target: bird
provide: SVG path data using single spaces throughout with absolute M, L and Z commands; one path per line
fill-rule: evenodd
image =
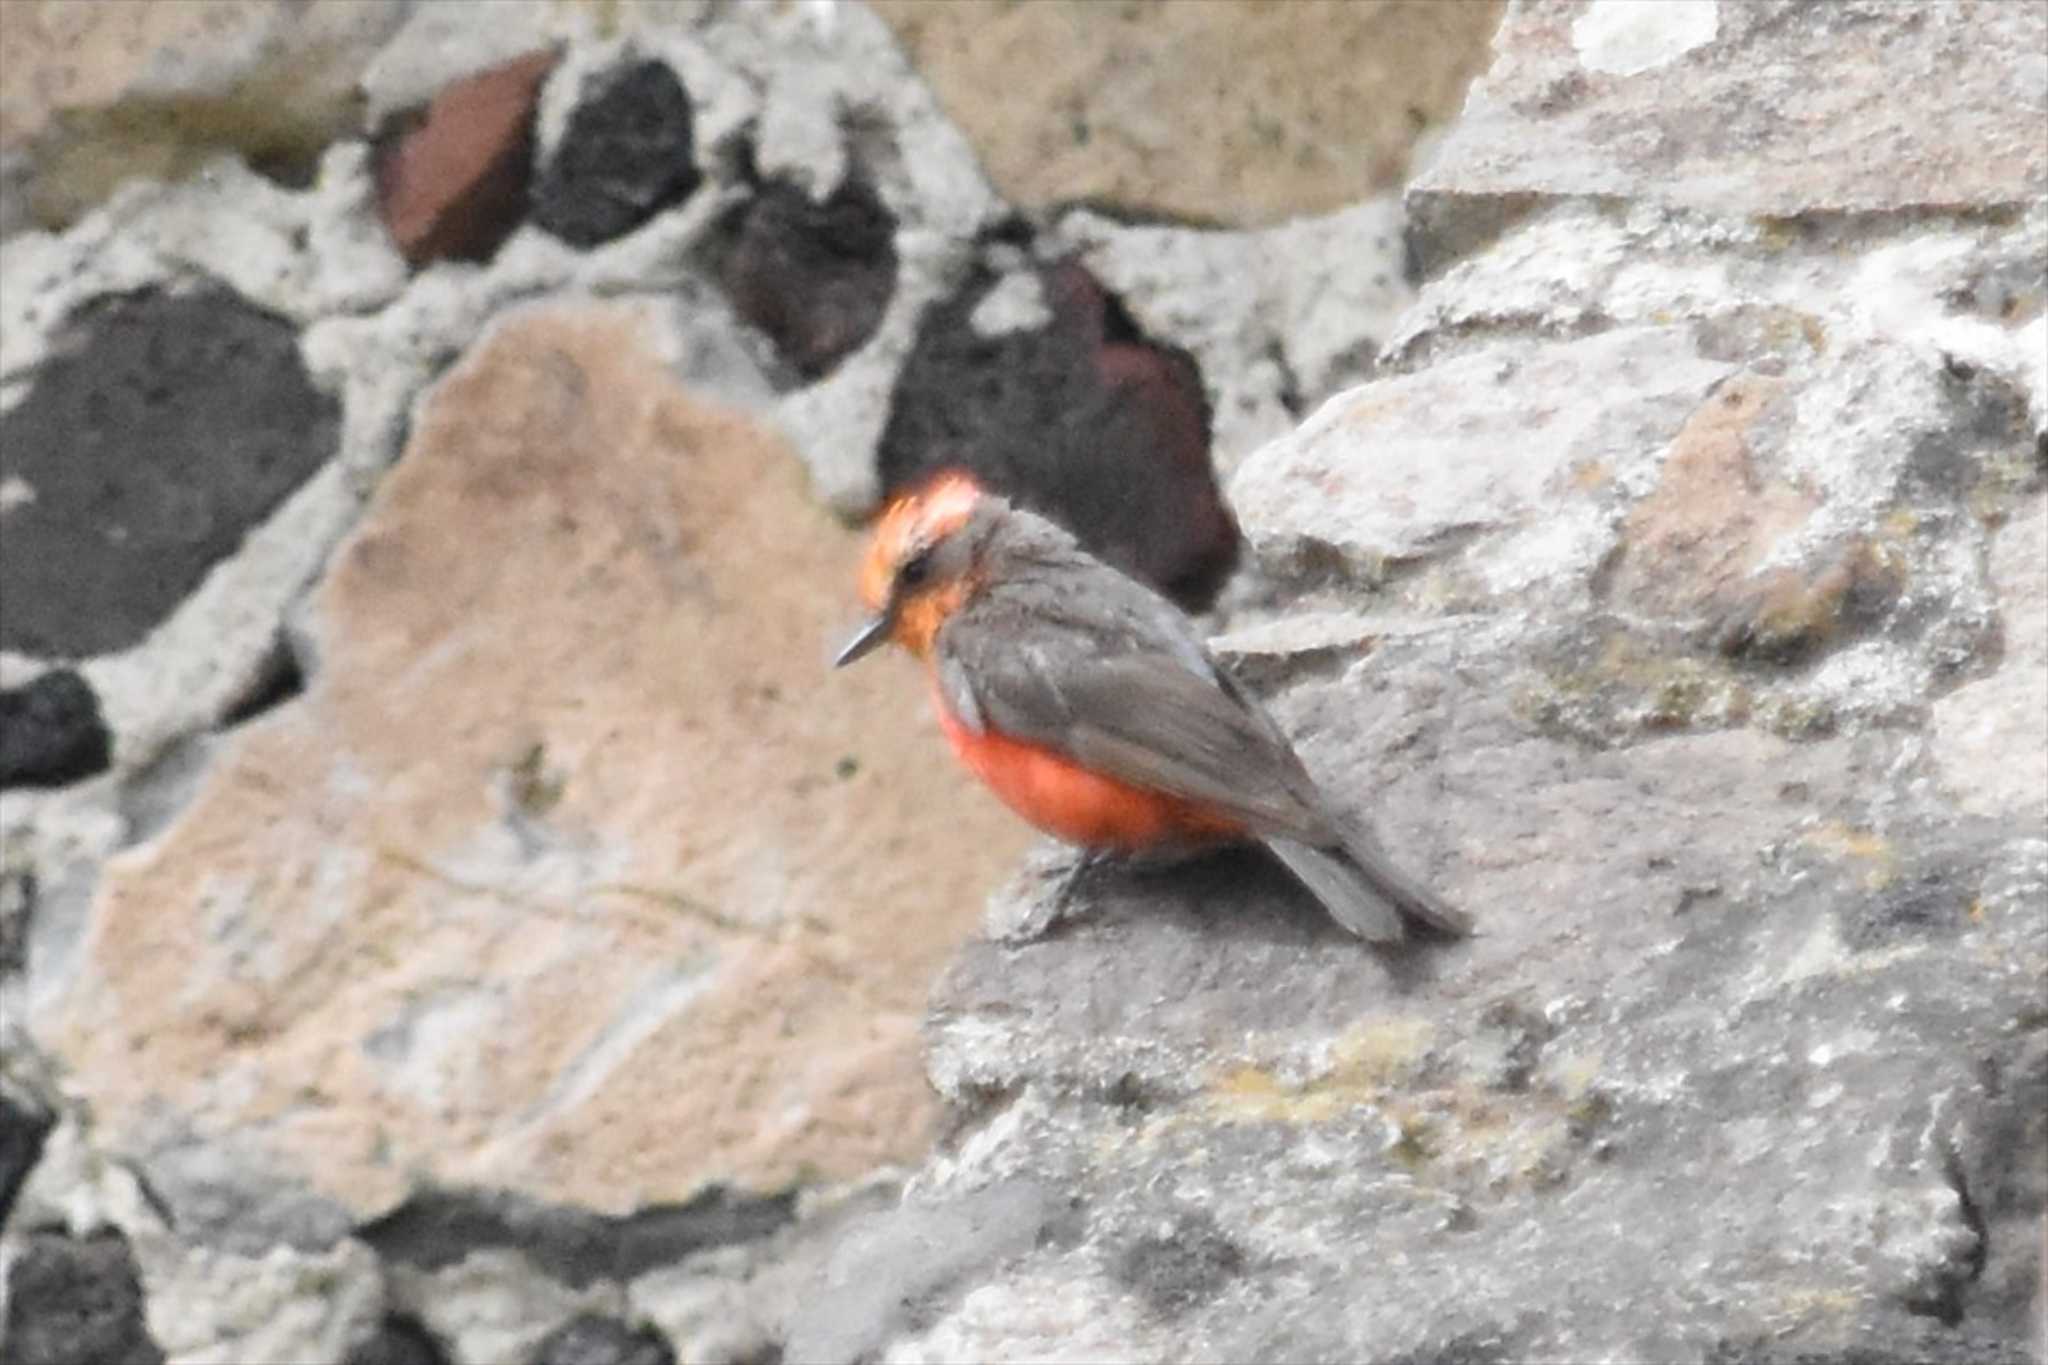
M 1195 621 L 1161 594 L 1092 555 L 1064 528 L 989 491 L 964 472 L 949 469 L 892 500 L 877 520 L 859 571 L 858 594 L 871 614 L 833 660 L 842 668 L 893 642 L 924 664 L 942 732 L 959 761 L 1011 809 L 1042 831 L 1097 855 L 1192 856 L 1228 843 L 1261 842 L 1343 927 L 1370 943 L 1399 944 L 1411 925 L 1445 938 L 1470 934 L 1473 920 L 1394 864 L 1366 826 L 1341 814 L 1314 781 L 1283 731 L 1212 656 Z

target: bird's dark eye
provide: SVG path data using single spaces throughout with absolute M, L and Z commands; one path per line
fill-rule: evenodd
M 897 574 L 897 583 L 900 589 L 913 589 L 919 587 L 928 577 L 932 566 L 933 552 L 930 548 L 925 548 L 913 556 L 902 565 Z

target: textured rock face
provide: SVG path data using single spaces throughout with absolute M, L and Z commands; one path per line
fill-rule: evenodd
M 325 665 L 299 702 L 239 735 L 173 829 L 108 866 L 76 983 L 40 1025 L 110 1138 L 137 1154 L 185 1228 L 213 1226 L 235 1246 L 261 1234 L 316 1239 L 394 1206 L 419 1180 L 492 1186 L 611 1211 L 686 1199 L 711 1180 L 772 1190 L 804 1173 L 850 1175 L 919 1152 L 930 1115 L 909 1056 L 921 990 L 989 875 L 1023 839 L 992 802 L 958 793 L 954 853 L 920 860 L 934 788 L 959 792 L 923 714 L 891 669 L 822 685 L 853 547 L 803 501 L 796 461 L 746 420 L 696 404 L 668 380 L 633 310 L 568 309 L 516 321 L 452 374 L 423 408 L 410 446 L 314 599 L 309 630 Z M 314 1198 L 259 1234 L 240 1224 L 266 1215 L 230 1193 L 258 1169 Z M 866 857 L 878 845 L 906 851 L 893 865 Z M 690 1139 L 674 1141 L 683 1096 Z
M 2035 5 L 1961 4 L 1905 5 L 1853 0 L 1816 17 L 1795 0 L 1732 4 L 1705 0 L 1650 6 L 1623 0 L 1516 5 L 1495 37 L 1496 57 L 1409 200 L 1420 221 L 1438 232 L 1445 218 L 1460 220 L 1465 241 L 1516 212 L 1525 198 L 1604 196 L 1736 217 L 1793 217 L 1821 213 L 2017 208 L 2048 193 L 2048 149 L 2038 132 L 2048 113 L 2048 15 Z

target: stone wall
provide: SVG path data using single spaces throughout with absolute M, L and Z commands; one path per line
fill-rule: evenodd
M 1374 1360 L 2041 1360 L 2048 1131 L 2048 12 L 2034 5 L 1575 0 L 1491 7 L 1223 8 L 1104 18 L 849 4 L 222 5 L 90 23 L 55 6 L 5 35 L 45 76 L 0 104 L 0 1356 L 12 1361 Z M 908 665 L 828 675 L 862 518 L 889 487 L 962 458 L 1211 616 L 1217 651 L 1271 706 L 1325 786 L 1482 924 L 1471 943 L 1378 955 L 1333 929 L 1283 873 L 1252 857 L 1083 877 L 951 770 Z M 991 54 L 1047 68 L 1049 121 L 1020 124 Z M 1224 52 L 1245 76 L 1208 121 L 1175 114 Z M 1462 115 L 1409 152 L 1476 67 Z

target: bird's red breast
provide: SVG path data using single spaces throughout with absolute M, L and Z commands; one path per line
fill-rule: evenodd
M 1243 837 L 1247 833 L 1239 821 L 1186 799 L 1136 787 L 1096 773 L 1051 748 L 968 726 L 951 711 L 936 685 L 933 699 L 943 731 L 958 759 L 1009 807 L 1040 830 L 1082 847 L 1130 852 L 1202 844 Z

